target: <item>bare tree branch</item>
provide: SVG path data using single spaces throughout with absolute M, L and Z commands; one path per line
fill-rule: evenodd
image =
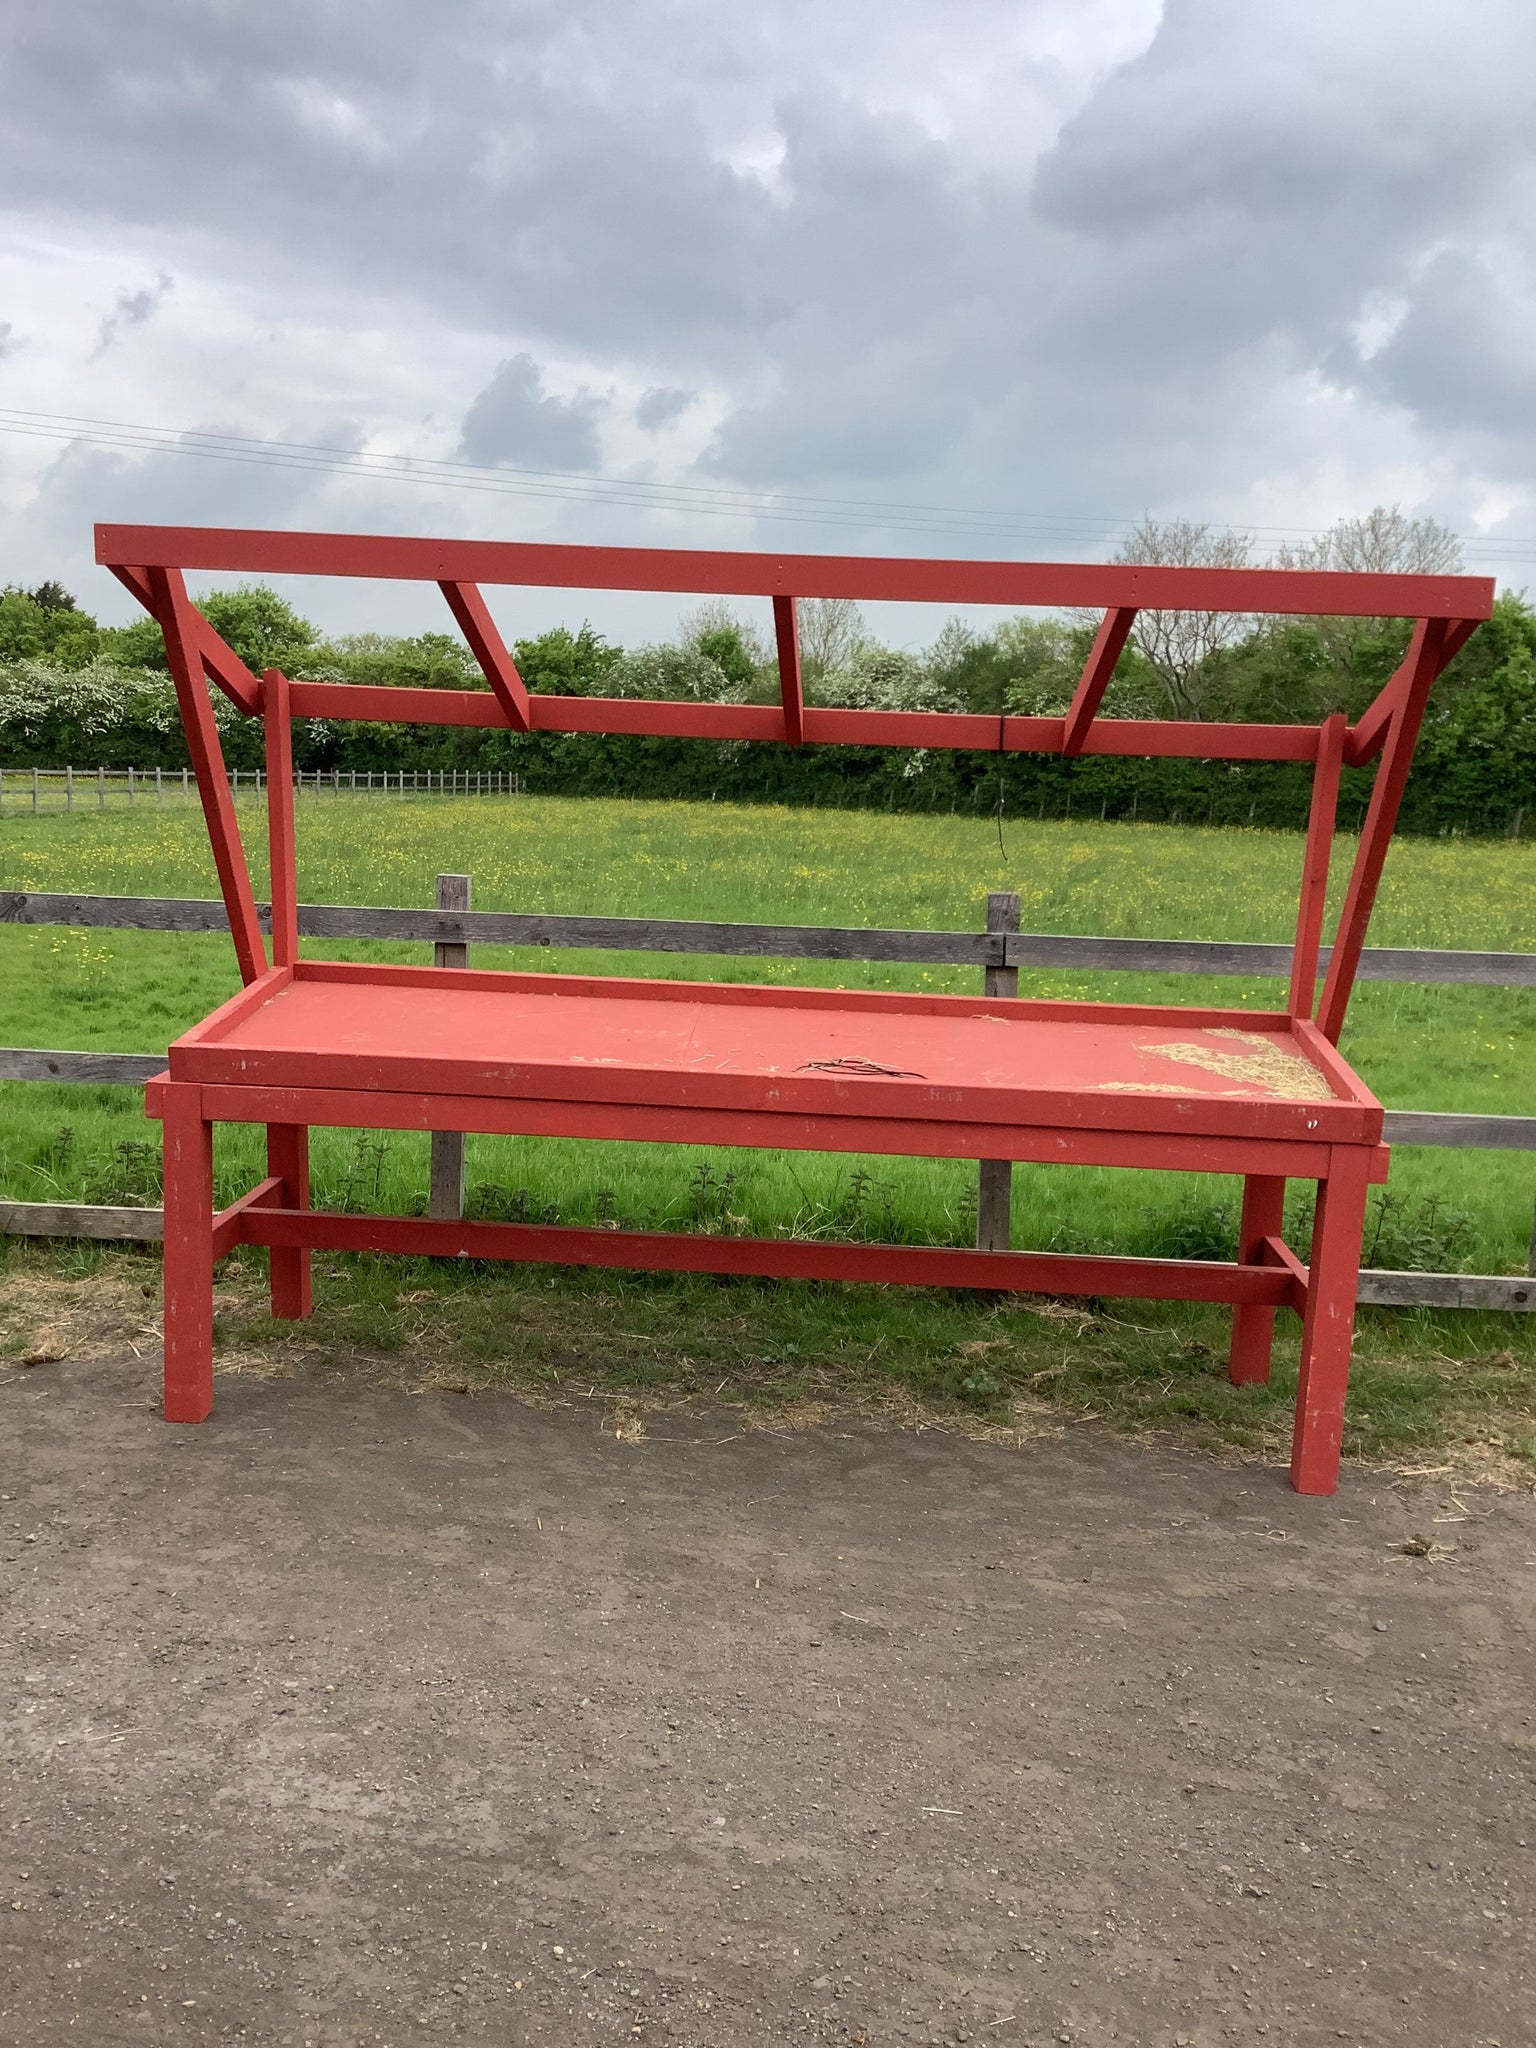
M 809 680 L 820 681 L 832 672 L 847 668 L 867 637 L 863 616 L 856 602 L 847 598 L 803 598 L 797 603 L 797 621 L 802 663 Z
M 1243 614 L 1144 611 L 1138 614 L 1132 637 L 1160 682 L 1170 714 L 1177 718 L 1198 718 L 1208 698 L 1210 684 L 1209 657 L 1244 636 L 1252 624 Z M 1120 563 L 1144 565 L 1240 567 L 1248 564 L 1252 543 L 1249 535 L 1186 520 L 1158 521 L 1145 517 L 1113 559 Z
M 1279 568 L 1377 573 L 1440 574 L 1460 572 L 1463 566 L 1461 543 L 1455 532 L 1430 517 L 1409 518 L 1398 506 L 1377 506 L 1361 518 L 1343 519 L 1308 543 L 1280 548 L 1274 562 Z

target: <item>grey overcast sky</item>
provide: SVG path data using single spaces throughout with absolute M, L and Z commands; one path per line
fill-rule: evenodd
M 1095 559 L 1143 512 L 1237 524 L 1273 543 L 1385 501 L 1447 520 L 1467 538 L 1470 565 L 1536 584 L 1536 7 L 1528 0 L 777 0 L 144 0 L 9 0 L 0 43 L 0 582 L 61 574 L 104 616 L 123 615 L 113 585 L 89 565 L 91 521 L 110 518 L 722 546 Z M 437 623 L 425 593 L 308 586 L 303 602 L 332 628 Z M 166 446 L 188 432 L 341 451 L 231 462 Z M 665 626 L 663 611 L 632 600 L 581 608 L 619 632 Z M 161 429 L 160 445 L 121 446 L 88 420 Z M 529 598 L 517 627 L 572 612 L 570 599 Z M 447 467 L 428 485 L 398 475 L 404 457 Z

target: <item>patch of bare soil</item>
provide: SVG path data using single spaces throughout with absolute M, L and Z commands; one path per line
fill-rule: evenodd
M 178 1430 L 153 1412 L 156 1359 L 151 1345 L 0 1373 L 0 2043 L 347 2043 L 963 2044 L 1521 2043 L 1529 2037 L 1534 1509 L 1529 1499 L 1352 1473 L 1335 1502 L 1298 1500 L 1270 1473 L 1080 1431 L 1020 1445 L 817 1417 L 809 1428 L 602 1399 L 539 1410 L 510 1399 L 224 1376 L 211 1422 Z

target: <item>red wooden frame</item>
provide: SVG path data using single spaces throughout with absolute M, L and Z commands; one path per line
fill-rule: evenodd
M 1233 1380 L 1267 1379 L 1276 1308 L 1304 1318 L 1291 1477 L 1302 1492 L 1331 1492 L 1336 1481 L 1366 1190 L 1385 1175 L 1380 1106 L 1335 1051 L 1429 690 L 1493 603 L 1489 578 L 787 556 L 102 525 L 96 553 L 162 625 L 245 991 L 178 1041 L 148 1103 L 165 1120 L 166 1415 L 200 1421 L 212 1407 L 212 1262 L 240 1242 L 269 1246 L 274 1313 L 307 1315 L 312 1250 L 353 1249 L 1231 1302 Z M 541 731 L 591 731 L 765 741 L 1311 762 L 1314 785 L 1286 1010 L 1266 1015 L 1155 1005 L 1095 1005 L 496 974 L 301 961 L 298 947 L 291 720 L 315 716 Z M 1237 1264 L 730 1239 L 326 1214 L 309 1209 L 307 1129 L 315 1123 L 367 1128 L 473 1130 L 1171 1168 L 1237 1174 L 1245 1183 Z M 1103 609 L 1103 621 L 1064 717 L 889 712 L 809 706 L 804 699 L 795 601 L 817 597 Z M 1408 618 L 1416 622 L 1404 660 L 1361 719 L 1310 726 L 1103 719 L 1099 708 L 1140 609 Z M 479 588 L 491 584 L 771 597 L 782 687 L 777 707 L 557 697 L 528 691 Z M 487 680 L 488 690 L 445 692 L 252 675 L 187 597 L 185 571 L 410 578 L 437 583 Z M 230 799 L 206 682 L 266 724 L 272 964 Z M 1319 997 L 1317 986 L 1340 774 L 1381 757 Z M 268 1130 L 268 1177 L 219 1216 L 212 1213 L 212 1123 L 259 1122 Z M 1318 1183 L 1312 1263 L 1304 1267 L 1281 1239 L 1286 1178 Z M 862 1041 L 858 1034 L 925 1060 L 924 1069 L 799 1054 Z M 717 1050 L 707 1071 L 679 1053 L 679 1004 Z M 1231 1070 L 1233 1034 L 1249 1040 L 1267 1080 Z M 1177 1080 L 1147 1078 L 1163 1057 L 1186 1061 Z M 496 1034 L 515 1017 L 515 1058 Z

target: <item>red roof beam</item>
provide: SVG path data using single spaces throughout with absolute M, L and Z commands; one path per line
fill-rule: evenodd
M 96 530 L 96 559 L 104 565 L 158 564 L 191 570 L 270 575 L 312 575 L 738 596 L 850 597 L 857 600 L 981 605 L 1189 610 L 1293 615 L 1484 619 L 1492 612 L 1492 578 L 1310 571 L 768 554 L 200 528 L 99 525 Z

